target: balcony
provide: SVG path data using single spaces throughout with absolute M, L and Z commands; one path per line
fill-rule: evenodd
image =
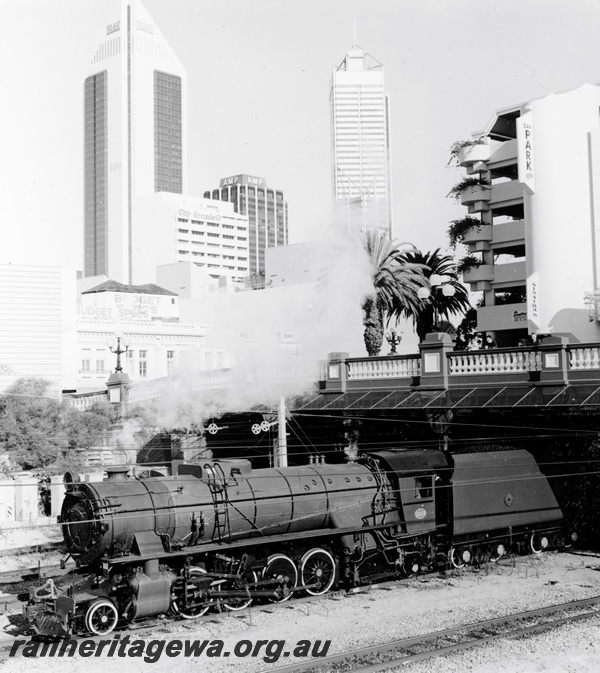
M 470 267 L 463 272 L 463 282 L 466 283 L 473 284 L 483 282 L 490 282 L 494 280 L 494 269 L 493 265 L 487 264 L 482 264 L 477 267 Z
M 487 206 L 487 202 L 490 201 L 492 194 L 492 187 L 489 185 L 472 185 L 465 188 L 460 194 L 461 205 L 470 206 L 478 202 L 486 202 L 486 208 Z
M 490 157 L 490 145 L 486 143 L 481 144 L 476 144 L 463 147 L 459 152 L 458 158 L 459 160 L 459 165 L 463 167 L 469 167 L 478 162 L 486 162 Z
M 499 288 L 502 286 L 511 286 L 525 284 L 526 280 L 526 263 L 522 261 L 520 262 L 512 262 L 504 264 L 498 264 L 493 267 L 493 275 L 494 287 Z
M 511 222 L 507 222 L 495 225 L 493 229 L 493 241 L 494 247 L 497 245 L 515 244 L 520 244 L 524 242 L 525 238 L 525 220 L 516 220 Z
M 493 237 L 492 232 L 492 225 L 488 224 L 483 224 L 474 226 L 463 236 L 463 242 L 466 246 L 480 242 L 491 242 Z
M 460 200 L 462 205 L 468 207 L 469 214 L 484 212 L 489 210 L 489 202 L 491 198 L 492 185 L 473 185 L 467 187 L 460 192 Z
M 492 209 L 501 208 L 523 202 L 523 186 L 517 180 L 510 180 L 512 181 L 501 182 L 493 185 L 490 194 L 489 205 Z
M 496 146 L 490 156 L 488 164 L 490 169 L 517 162 L 518 152 L 518 147 L 517 140 L 513 139 Z

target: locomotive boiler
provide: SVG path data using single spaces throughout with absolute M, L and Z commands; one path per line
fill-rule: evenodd
M 42 635 L 62 636 L 83 631 L 102 636 L 121 624 L 162 614 L 189 619 L 213 609 L 238 610 L 257 600 L 280 602 L 297 593 L 320 595 L 339 585 L 347 588 L 452 564 L 459 567 L 475 560 L 495 559 L 510 551 L 539 551 L 564 546 L 563 516 L 551 488 L 530 453 L 520 450 L 454 455 L 431 450 L 375 451 L 350 464 L 334 465 L 319 463 L 296 467 L 253 469 L 248 460 L 225 460 L 196 464 L 179 463 L 174 476 L 130 479 L 119 469 L 110 470 L 107 481 L 97 483 L 68 482 L 61 518 L 66 548 L 78 567 L 58 580 L 34 589 L 24 614 L 35 630 Z

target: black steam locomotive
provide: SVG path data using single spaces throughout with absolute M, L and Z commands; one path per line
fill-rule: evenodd
M 297 593 L 320 595 L 339 585 L 346 588 L 445 566 L 459 567 L 476 560 L 498 558 L 510 551 L 538 553 L 548 548 L 560 548 L 571 539 L 565 537 L 562 512 L 549 484 L 529 452 L 518 450 L 452 455 L 432 450 L 375 451 L 350 464 L 332 465 L 319 462 L 304 466 L 253 470 L 247 460 L 226 460 L 197 464 L 179 463 L 175 476 L 130 479 L 119 469 L 110 470 L 108 479 L 100 483 L 68 483 L 61 518 L 67 550 L 76 561 L 77 569 L 32 591 L 25 616 L 38 634 L 60 637 L 75 633 L 108 634 L 119 624 L 163 614 L 189 619 L 211 610 L 239 610 L 256 600 L 280 602 Z

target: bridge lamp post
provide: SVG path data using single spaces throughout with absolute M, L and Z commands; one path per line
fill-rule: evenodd
M 402 336 L 398 334 L 395 330 L 391 330 L 390 332 L 386 334 L 386 339 L 391 347 L 390 354 L 396 354 L 397 352 L 396 347 L 400 344 L 402 340 Z
M 117 355 L 117 361 L 115 371 L 111 373 L 106 384 L 108 391 L 108 400 L 119 407 L 120 412 L 123 413 L 123 406 L 127 399 L 127 392 L 130 379 L 127 373 L 123 372 L 123 368 L 121 364 L 121 355 L 128 352 L 129 348 L 129 338 L 121 334 L 115 334 L 107 340 L 107 345 L 110 351 Z
M 433 308 L 433 324 L 432 328 L 434 332 L 439 331 L 438 316 L 439 318 L 436 297 L 436 293 L 439 293 L 441 296 L 450 297 L 455 295 L 456 290 L 449 276 L 437 274 L 432 274 L 429 279 L 429 288 L 425 287 L 419 288 L 417 292 L 419 298 L 424 300 L 432 297 L 431 301 Z
M 123 370 L 121 363 L 121 355 L 128 352 L 129 348 L 129 338 L 124 335 L 114 335 L 107 340 L 107 345 L 110 351 L 117 355 L 117 362 L 115 372 L 122 372 Z

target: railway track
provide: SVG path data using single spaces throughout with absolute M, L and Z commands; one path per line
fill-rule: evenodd
M 600 616 L 600 595 L 589 598 L 485 620 L 447 629 L 344 652 L 317 659 L 306 660 L 276 668 L 269 668 L 269 673 L 296 673 L 330 671 L 333 666 L 336 673 L 373 673 L 476 647 L 499 640 L 531 635 L 569 623 Z M 123 634 L 129 633 L 139 638 L 152 636 L 167 640 L 174 629 L 187 628 L 194 631 L 198 624 L 206 620 L 213 622 L 217 619 L 245 615 L 251 624 L 253 611 L 271 610 L 274 606 L 259 606 L 232 613 L 214 614 L 201 617 L 189 624 L 167 620 L 158 620 L 128 627 L 119 631 Z M 24 637 L 22 633 L 17 633 L 12 637 L 0 638 L 0 662 L 7 660 L 15 639 Z M 300 607 L 302 603 L 308 603 L 316 597 L 305 597 L 295 601 L 293 605 Z M 81 636 L 77 638 L 99 642 L 103 637 Z
M 600 615 L 600 595 L 591 598 L 554 605 L 543 608 L 485 620 L 452 628 L 332 655 L 323 658 L 304 661 L 277 668 L 270 668 L 268 673 L 302 673 L 306 671 L 329 671 L 334 664 L 336 673 L 372 673 L 475 647 L 498 640 L 530 635 L 566 624 Z

